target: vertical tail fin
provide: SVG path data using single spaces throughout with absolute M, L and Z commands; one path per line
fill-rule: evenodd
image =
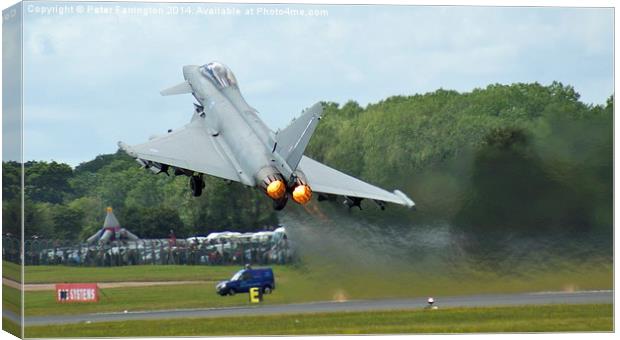
M 278 132 L 276 136 L 276 142 L 275 151 L 286 160 L 287 163 L 293 171 L 296 169 L 311 138 L 321 117 L 323 109 L 321 102 L 316 104 L 302 112 L 301 116 L 295 119 L 284 129 Z

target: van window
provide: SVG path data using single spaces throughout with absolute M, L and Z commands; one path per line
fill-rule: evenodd
M 231 281 L 236 281 L 240 279 L 244 272 L 244 270 L 241 270 L 237 272 L 231 279 Z

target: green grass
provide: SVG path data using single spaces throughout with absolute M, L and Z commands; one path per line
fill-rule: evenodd
M 137 266 L 105 267 L 82 267 L 60 266 L 27 266 L 25 269 L 25 283 L 96 282 L 148 281 L 201 281 L 210 280 L 219 281 L 228 278 L 241 267 L 237 266 L 195 266 L 173 265 L 139 265 Z
M 17 264 L 7 261 L 2 260 L 2 276 L 18 282 L 21 281 L 21 266 Z
M 22 338 L 21 337 L 21 330 L 20 326 L 7 318 L 2 318 L 2 329 L 7 332 L 14 335 L 14 336 Z
M 2 288 L 2 305 L 3 309 L 11 310 L 13 313 L 20 314 L 21 312 L 21 292 L 17 289 L 3 285 Z
M 429 293 L 451 295 L 487 292 L 515 292 L 544 290 L 591 289 L 611 289 L 613 281 L 613 272 L 612 263 L 587 264 L 575 264 L 552 271 L 531 272 L 526 275 L 512 276 L 503 276 L 492 272 L 470 271 L 461 274 L 427 273 L 400 271 L 387 271 L 383 273 L 369 273 L 363 268 L 356 271 L 347 271 L 325 268 L 304 268 L 292 266 L 272 266 L 276 274 L 278 283 L 292 283 L 303 286 L 300 290 L 315 289 L 322 287 L 334 288 L 346 295 L 359 296 L 375 290 L 399 297 L 404 296 L 412 296 L 412 291 L 422 295 Z M 236 266 L 139 265 L 141 266 L 107 267 L 28 266 L 25 270 L 25 283 L 99 282 L 146 281 L 218 281 L 226 279 L 242 267 Z
M 66 337 L 179 336 L 268 335 L 331 334 L 383 334 L 406 333 L 450 333 L 493 332 L 558 332 L 613 331 L 613 306 L 609 303 L 595 305 L 556 305 L 517 307 L 462 308 L 430 310 L 373 312 L 326 313 L 289 315 L 188 319 L 154 320 L 75 324 L 56 326 L 40 326 L 26 327 L 26 337 Z
M 125 310 L 132 311 L 186 308 L 202 308 L 232 306 L 247 304 L 248 294 L 241 294 L 231 297 L 220 297 L 215 292 L 214 285 L 194 284 L 190 285 L 157 286 L 133 288 L 100 289 L 100 299 L 99 303 L 63 304 L 57 303 L 53 291 L 31 292 L 26 292 L 26 315 L 79 314 L 101 312 L 121 312 Z
M 445 275 L 417 275 L 413 273 L 399 273 L 398 277 L 366 275 L 362 273 L 349 273 L 341 275 L 315 270 L 308 272 L 294 266 L 274 266 L 277 289 L 265 299 L 265 304 L 275 304 L 346 299 L 406 298 L 412 297 L 462 295 L 486 293 L 508 293 L 576 289 L 609 289 L 613 288 L 611 268 L 605 267 L 572 268 L 568 271 L 547 272 L 531 276 L 508 278 L 486 273 L 457 278 Z M 98 312 L 110 312 L 190 308 L 208 308 L 247 305 L 247 294 L 230 297 L 221 297 L 216 294 L 213 283 L 195 283 L 197 284 L 101 289 L 100 302 L 95 304 L 57 304 L 53 291 L 26 291 L 26 315 L 72 314 Z M 49 282 L 83 282 L 128 281 L 151 280 L 186 280 L 191 277 L 199 280 L 228 278 L 240 267 L 174 266 L 133 266 L 114 268 L 81 268 L 61 267 L 27 267 L 27 280 L 32 269 L 35 279 L 42 281 L 47 277 Z

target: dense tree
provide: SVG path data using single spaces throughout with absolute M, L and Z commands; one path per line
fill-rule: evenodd
M 415 222 L 434 220 L 448 221 L 456 228 L 489 230 L 522 229 L 527 232 L 546 230 L 610 231 L 612 226 L 613 140 L 613 95 L 602 105 L 585 105 L 573 87 L 555 82 L 547 86 L 536 83 L 494 84 L 465 93 L 442 89 L 429 93 L 410 96 L 394 96 L 363 108 L 352 100 L 341 106 L 335 103 L 324 103 L 324 116 L 305 154 L 350 174 L 387 188 L 400 188 L 416 199 L 417 212 L 395 207 L 389 216 Z M 139 166 L 132 158 L 120 151 L 113 154 L 99 156 L 72 169 L 67 165 L 54 162 L 30 162 L 25 164 L 27 233 L 55 237 L 83 239 L 101 227 L 107 206 L 112 206 L 123 225 L 142 237 L 166 237 L 172 228 L 181 237 L 228 229 L 249 232 L 277 222 L 277 214 L 272 210 L 270 200 L 257 190 L 211 177 L 207 178 L 203 196 L 196 198 L 189 193 L 186 176 L 155 175 Z M 3 161 L 3 220 L 6 230 L 18 231 L 19 218 L 21 169 L 18 163 Z M 365 211 L 359 214 L 372 217 L 374 213 Z
M 81 163 L 74 169 L 77 174 L 84 172 L 88 172 L 93 173 L 98 171 L 102 168 L 108 165 L 114 161 L 122 160 L 129 163 L 136 162 L 124 152 L 119 149 L 115 154 L 98 155 L 96 158 L 90 161 Z
M 130 207 L 122 214 L 123 222 L 127 227 L 131 226 L 131 231 L 140 237 L 159 238 L 168 238 L 172 229 L 176 235 L 187 235 L 185 228 L 178 215 L 177 211 L 169 208 L 161 207 L 150 207 Z
M 69 165 L 52 161 L 51 163 L 45 162 L 27 162 L 24 167 L 26 172 L 24 181 L 25 195 L 34 201 L 42 202 L 57 203 L 63 202 L 64 198 L 71 193 L 71 188 L 68 181 L 73 176 L 73 171 Z
M 21 200 L 15 199 L 7 200 L 3 199 L 2 210 L 2 229 L 3 233 L 8 235 L 17 236 L 21 235 L 22 220 L 21 217 L 22 213 L 22 209 Z
M 20 164 L 17 162 L 12 161 L 2 162 L 2 194 L 3 200 L 11 200 L 16 198 L 20 196 L 21 179 L 22 171 Z
M 82 226 L 78 236 L 80 240 L 84 240 L 93 234 L 101 228 L 103 224 L 105 213 L 105 206 L 99 197 L 83 196 L 68 203 L 69 207 L 81 213 L 82 217 L 81 225 Z
M 466 93 L 442 90 L 410 97 L 398 96 L 371 105 L 352 117 L 334 104 L 330 104 L 308 150 L 310 156 L 354 175 L 388 188 L 403 188 L 416 200 L 418 210 L 414 213 L 404 212 L 403 216 L 417 220 L 447 220 L 457 227 L 517 228 L 530 230 L 551 229 L 610 230 L 612 214 L 613 99 L 608 100 L 605 106 L 587 105 L 579 101 L 579 94 L 570 86 L 555 82 L 548 86 L 533 84 L 492 85 Z
M 60 205 L 54 207 L 53 217 L 54 229 L 54 233 L 53 237 L 55 238 L 67 240 L 77 240 L 83 227 L 83 222 L 84 212 L 70 206 Z

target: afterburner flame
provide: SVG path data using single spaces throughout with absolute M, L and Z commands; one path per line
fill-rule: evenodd
M 269 184 L 266 189 L 267 195 L 271 198 L 275 200 L 281 199 L 284 195 L 286 191 L 286 187 L 283 181 L 279 180 L 277 180 L 270 183 Z
M 301 204 L 305 204 L 309 202 L 312 197 L 312 192 L 311 188 L 307 185 L 299 185 L 294 189 L 293 194 L 293 200 L 297 203 Z

